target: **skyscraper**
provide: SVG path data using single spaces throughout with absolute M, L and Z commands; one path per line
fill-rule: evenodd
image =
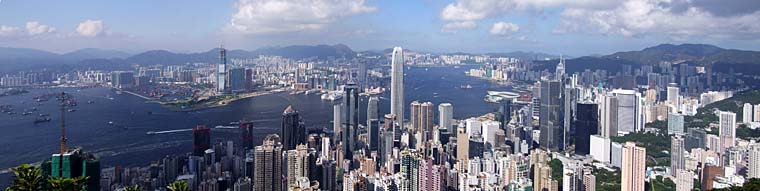
M 440 103 L 438 109 L 439 107 L 439 129 L 444 129 L 449 132 L 453 132 L 454 129 L 452 129 L 453 123 L 453 107 L 451 103 Z
M 680 110 L 680 89 L 676 83 L 669 83 L 667 87 L 667 102 L 670 106 L 671 108 L 671 112 L 679 112 Z
M 240 122 L 239 127 L 241 135 L 241 146 L 243 150 L 244 151 L 240 154 L 245 153 L 245 152 L 254 148 L 253 145 L 253 133 L 254 135 L 253 128 L 253 124 L 252 122 L 242 121 L 244 122 Z
M 219 59 L 220 57 L 220 62 L 217 69 L 217 82 L 216 86 L 217 94 L 222 94 L 226 93 L 227 81 L 226 83 L 227 77 L 226 56 L 226 49 L 222 47 L 221 49 L 220 47 L 220 54 Z
M 621 191 L 644 191 L 645 185 L 645 174 L 646 150 L 645 148 L 636 146 L 633 142 L 628 142 L 623 145 L 622 150 L 621 187 Z
M 290 188 L 296 186 L 296 183 L 299 178 L 307 177 L 306 178 L 310 177 L 310 173 L 312 166 L 310 166 L 311 160 L 313 160 L 313 153 L 311 153 L 306 145 L 301 144 L 297 146 L 295 150 L 288 150 L 286 155 L 287 159 L 287 183 L 286 188 Z
M 410 105 L 410 120 L 411 122 L 410 133 L 415 134 L 420 134 L 422 138 L 421 140 L 416 140 L 422 143 L 424 143 L 432 138 L 433 128 L 433 117 L 434 119 L 433 110 L 433 104 L 430 102 L 422 102 L 413 101 Z
M 694 176 L 692 172 L 684 169 L 679 169 L 674 173 L 678 175 L 676 175 L 676 191 L 692 191 L 694 187 L 694 180 L 693 176 Z
M 404 76 L 404 62 L 405 62 L 402 47 L 395 47 L 392 52 L 391 75 L 391 114 L 394 114 L 396 117 L 396 122 L 400 128 L 403 128 L 404 110 L 404 84 L 403 80 Z
M 306 130 L 302 125 L 300 120 L 299 113 L 290 106 L 288 106 L 284 111 L 282 115 L 282 122 L 281 129 L 282 141 L 283 149 L 288 150 L 295 149 L 298 144 L 306 144 Z
M 560 119 L 560 82 L 556 81 L 542 81 L 540 84 L 540 93 L 541 99 L 539 123 L 540 123 L 540 140 L 539 138 L 540 147 L 547 150 L 556 151 L 560 151 L 561 149 L 560 145 L 564 140 L 562 139 L 564 130 L 562 129 Z
M 754 116 L 753 109 L 753 105 L 749 103 L 744 103 L 743 108 L 742 122 L 744 123 L 748 123 L 753 121 L 753 114 Z
M 574 126 L 576 131 L 575 138 L 575 153 L 579 155 L 583 155 L 590 154 L 590 136 L 597 134 L 598 128 L 598 113 L 597 104 L 591 103 L 577 103 L 577 112 L 575 118 Z
M 633 90 L 616 89 L 611 92 L 618 100 L 617 115 L 617 128 L 618 132 L 625 134 L 640 131 L 638 130 L 643 130 L 643 121 L 641 107 L 641 100 L 640 93 Z
M 246 78 L 246 70 L 243 68 L 233 68 L 229 70 L 229 75 L 228 79 L 229 83 L 229 91 L 240 91 L 245 90 L 247 85 Z
M 512 115 L 511 104 L 512 106 L 512 101 L 508 99 L 500 102 L 499 110 L 501 126 L 500 128 L 504 130 L 506 130 L 508 125 L 511 120 Z
M 561 56 L 560 55 L 560 59 L 555 69 L 555 80 L 561 81 L 563 78 L 565 74 L 565 61 L 563 57 Z
M 196 156 L 204 156 L 204 152 L 208 149 L 209 149 L 211 144 L 210 129 L 208 128 L 204 125 L 197 125 L 193 130 L 193 135 L 194 139 L 193 140 L 194 144 L 193 145 L 193 155 Z
M 376 96 L 372 96 L 368 98 L 367 115 L 367 126 L 369 126 L 370 121 L 373 119 L 379 119 L 379 110 L 378 112 L 379 98 Z
M 336 144 L 341 140 L 340 132 L 341 134 L 342 128 L 343 118 L 343 114 L 342 110 L 343 108 L 343 104 L 336 104 L 334 105 L 333 106 L 333 135 L 334 133 L 333 142 L 334 140 Z
M 757 161 L 760 161 L 760 144 L 755 143 L 755 144 L 750 145 L 748 151 L 749 163 L 747 171 L 748 171 L 747 178 L 760 178 L 760 162 Z
M 371 119 L 369 120 L 367 128 L 368 144 L 370 151 L 377 151 L 379 142 L 380 140 L 380 121 L 377 119 Z
M 668 119 L 667 117 L 668 127 L 668 134 L 672 135 L 673 134 L 683 134 L 684 132 L 684 116 L 679 113 L 668 113 Z
M 719 148 L 718 150 L 719 154 L 723 154 L 727 149 L 733 147 L 735 143 L 735 138 L 736 118 L 736 114 L 732 112 L 721 111 L 719 114 Z
M 605 95 L 603 99 L 603 105 L 601 113 L 602 117 L 601 121 L 601 125 L 600 136 L 607 138 L 613 137 L 618 135 L 618 129 L 617 125 L 618 123 L 617 119 L 618 111 L 618 101 L 617 97 L 610 95 Z
M 344 156 L 344 159 L 353 160 L 353 153 L 356 149 L 356 142 L 358 134 L 359 110 L 359 90 L 357 85 L 353 80 L 349 80 L 344 89 L 343 105 L 344 107 L 343 111 L 346 118 L 343 119 L 343 129 L 341 133 L 342 139 L 342 148 Z
M 684 155 L 684 139 L 680 135 L 676 135 L 671 137 L 671 157 L 670 155 L 671 160 L 670 165 L 671 163 L 671 175 L 676 176 L 678 175 L 678 170 L 684 169 L 685 162 Z
M 263 144 L 255 147 L 254 174 L 254 191 L 283 191 L 282 182 L 282 146 L 278 135 L 270 134 L 264 139 Z

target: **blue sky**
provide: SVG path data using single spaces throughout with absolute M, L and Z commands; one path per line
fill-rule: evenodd
M 760 50 L 760 2 L 752 0 L 712 1 L 708 0 L 418 0 L 227 0 L 203 1 L 151 1 L 147 0 L 109 1 L 85 0 L 69 1 L 3 0 L 0 3 L 0 46 L 34 48 L 57 52 L 66 52 L 84 48 L 101 48 L 135 52 L 154 49 L 163 49 L 181 52 L 205 51 L 224 43 L 226 47 L 236 49 L 252 49 L 269 46 L 281 46 L 299 44 L 346 44 L 356 50 L 376 50 L 399 46 L 410 49 L 437 52 L 471 52 L 476 53 L 518 51 L 534 51 L 577 56 L 609 53 L 626 50 L 635 50 L 663 43 L 710 43 L 726 48 Z

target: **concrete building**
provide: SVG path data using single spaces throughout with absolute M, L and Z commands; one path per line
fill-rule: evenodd
M 255 177 L 253 182 L 255 191 L 267 190 L 270 191 L 283 191 L 282 180 L 282 146 L 279 139 L 279 136 L 275 135 L 268 135 L 264 140 L 262 145 L 256 147 L 254 153 L 255 158 L 254 171 L 253 176 Z
M 439 130 L 443 131 L 444 130 L 448 131 L 449 132 L 453 132 L 453 107 L 451 103 L 442 103 L 438 105 L 439 115 Z
M 399 127 L 403 129 L 404 109 L 404 62 L 405 62 L 404 58 L 403 49 L 400 47 L 395 47 L 392 52 L 391 71 L 391 114 L 394 114 L 396 117 L 396 122 Z
M 676 179 L 675 184 L 676 182 L 676 191 L 692 191 L 694 187 L 694 174 L 690 171 L 682 169 L 677 169 L 675 175 Z
M 671 153 L 670 151 L 671 159 L 670 161 L 671 167 L 670 171 L 672 176 L 677 176 L 678 170 L 684 169 L 685 162 L 684 153 L 685 152 L 684 147 L 684 139 L 680 135 L 676 135 L 671 137 Z
M 760 178 L 760 144 L 754 143 L 756 144 L 750 145 L 750 146 L 747 154 L 749 159 L 748 160 L 749 163 L 747 171 L 747 178 Z
M 722 154 L 729 148 L 733 147 L 735 144 L 736 114 L 732 112 L 721 111 L 719 114 L 719 137 L 720 139 L 718 153 Z
M 684 117 L 682 114 L 676 113 L 668 113 L 668 132 L 666 132 L 670 135 L 677 134 L 683 134 L 684 132 Z
M 560 110 L 560 104 L 561 100 L 560 97 L 561 83 L 558 81 L 542 81 L 540 84 L 540 115 L 539 119 L 540 133 L 539 144 L 541 148 L 553 151 L 561 151 L 561 144 L 563 141 L 563 130 L 560 119 L 561 115 Z
M 591 135 L 590 138 L 590 154 L 594 160 L 606 163 L 611 161 L 610 160 L 610 139 L 597 135 Z
M 667 89 L 667 98 L 666 102 L 668 103 L 671 108 L 671 112 L 678 112 L 680 109 L 680 89 L 676 83 L 669 83 Z
M 622 154 L 621 181 L 621 191 L 645 191 L 645 184 L 646 174 L 645 176 L 646 148 L 636 146 L 633 142 L 628 142 L 623 145 Z
M 754 114 L 753 110 L 754 106 L 752 104 L 748 103 L 744 103 L 743 105 L 743 109 L 742 122 L 745 123 L 753 122 L 754 120 Z

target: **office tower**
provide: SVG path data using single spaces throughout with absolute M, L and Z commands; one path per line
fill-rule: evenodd
M 370 124 L 369 124 L 372 119 L 375 119 L 379 121 L 379 110 L 378 112 L 379 98 L 376 96 L 370 96 L 368 100 L 367 113 L 367 125 L 369 128 Z
M 369 150 L 372 151 L 376 151 L 378 150 L 378 146 L 380 139 L 380 121 L 377 119 L 370 119 L 370 120 L 367 127 L 368 141 Z
M 320 149 L 321 153 L 320 154 L 320 158 L 322 158 L 322 160 L 329 160 L 331 155 L 331 152 L 330 147 L 331 141 L 329 136 L 323 136 L 321 140 L 321 145 Z
M 671 112 L 672 112 L 676 113 L 680 111 L 680 89 L 676 83 L 669 83 L 667 87 L 667 98 L 666 102 L 668 103 L 671 108 Z
M 356 149 L 358 135 L 359 109 L 359 90 L 357 85 L 353 80 L 349 80 L 344 89 L 343 105 L 344 107 L 343 111 L 346 118 L 343 119 L 343 129 L 341 133 L 342 139 L 342 150 L 344 155 L 344 159 L 353 160 L 353 153 Z
M 577 103 L 576 109 L 577 109 L 574 125 L 576 131 L 575 136 L 575 153 L 579 155 L 585 155 L 590 154 L 590 135 L 596 135 L 598 130 L 598 113 L 597 104 L 591 103 Z
M 753 105 L 749 103 L 744 103 L 743 108 L 742 122 L 744 123 L 748 123 L 754 121 L 753 119 L 754 115 L 753 110 Z
M 239 154 L 243 154 L 248 151 L 254 148 L 253 145 L 253 133 L 254 135 L 253 128 L 253 122 L 244 121 L 239 123 L 239 128 L 241 135 L 241 147 L 244 151 Z
M 453 107 L 451 103 L 441 103 L 438 108 L 439 112 L 439 129 L 442 129 L 449 132 L 453 132 L 454 128 L 453 130 Z
M 749 163 L 747 171 L 748 172 L 747 176 L 749 176 L 746 178 L 760 178 L 760 144 L 755 143 L 749 146 L 748 153 Z
M 499 116 L 500 116 L 498 120 L 501 124 L 501 129 L 506 130 L 508 125 L 511 120 L 512 114 L 511 106 L 513 101 L 509 100 L 504 100 L 500 102 L 499 109 Z
M 721 111 L 719 114 L 719 146 L 718 153 L 722 155 L 725 151 L 734 146 L 735 142 L 736 115 L 735 113 L 731 112 Z
M 196 156 L 204 156 L 204 154 L 205 150 L 209 149 L 211 144 L 210 129 L 208 128 L 204 125 L 197 125 L 193 130 L 193 155 Z
M 282 144 L 280 143 L 279 136 L 270 133 L 264 140 L 262 145 L 255 147 L 254 174 L 254 191 L 283 191 L 282 182 Z
M 687 170 L 681 169 L 677 169 L 675 175 L 676 179 L 675 184 L 676 182 L 676 191 L 692 191 L 694 186 L 694 182 L 693 176 L 694 176 L 692 172 Z
M 678 134 L 683 134 L 684 132 L 684 117 L 682 114 L 676 113 L 668 113 L 668 133 L 669 135 Z
M 222 94 L 226 93 L 227 89 L 226 87 L 227 83 L 226 84 L 227 76 L 226 55 L 226 49 L 222 48 L 220 48 L 220 62 L 218 65 L 216 77 L 217 77 L 217 82 L 216 86 L 217 94 Z
M 602 109 L 600 113 L 602 115 L 600 135 L 603 137 L 608 138 L 617 136 L 618 128 L 617 126 L 618 124 L 617 118 L 618 114 L 618 102 L 617 97 L 610 95 L 605 95 L 603 101 L 603 105 Z
M 366 89 L 367 87 L 367 61 L 361 61 L 359 62 L 358 73 L 358 81 L 359 89 L 362 90 Z
M 456 150 L 457 155 L 456 159 L 462 162 L 466 162 L 469 158 L 469 136 L 464 127 L 458 127 L 457 130 L 457 136 L 456 138 L 457 142 L 456 141 L 457 152 Z
M 88 178 L 86 186 L 83 190 L 90 191 L 96 191 L 100 190 L 100 182 L 101 168 L 99 159 L 92 154 L 86 153 L 80 149 L 65 150 L 64 153 L 57 153 L 52 155 L 49 161 L 46 161 L 41 164 L 42 176 L 44 177 L 59 178 L 71 178 L 83 176 Z
M 414 100 L 410 105 L 410 120 L 412 124 L 408 131 L 413 134 L 421 134 L 422 139 L 417 141 L 423 144 L 432 138 L 433 128 L 433 120 L 434 116 L 433 111 L 433 104 L 430 102 L 425 102 L 421 103 Z
M 699 128 L 689 128 L 684 138 L 684 148 L 686 151 L 690 151 L 695 148 L 700 148 L 705 149 L 705 143 L 706 135 L 707 135 L 705 131 Z
M 590 137 L 590 154 L 594 160 L 602 162 L 610 162 L 610 154 L 611 150 L 610 145 L 610 139 L 605 137 L 602 137 L 597 135 L 593 135 L 591 136 Z
M 286 187 L 289 188 L 294 187 L 296 184 L 298 179 L 305 177 L 307 178 L 310 177 L 310 173 L 311 169 L 310 163 L 313 159 L 313 156 L 309 149 L 306 145 L 300 144 L 302 145 L 297 145 L 296 149 L 292 150 L 288 150 L 286 155 L 287 167 L 287 182 Z
M 233 68 L 229 70 L 229 76 L 228 82 L 229 80 L 229 91 L 241 91 L 246 89 L 246 83 L 247 85 L 246 78 L 246 72 L 244 68 Z
M 405 103 L 404 100 L 404 61 L 405 63 L 403 51 L 401 47 L 395 47 L 392 52 L 391 75 L 391 114 L 394 114 L 396 117 L 396 122 L 400 128 L 403 128 L 404 110 L 403 108 Z
M 419 190 L 419 180 L 420 160 L 418 154 L 413 150 L 404 150 L 400 152 L 401 158 L 401 167 L 400 172 L 402 177 L 401 186 L 400 190 L 404 190 L 415 191 Z
M 670 155 L 671 160 L 670 165 L 671 163 L 671 175 L 676 176 L 677 176 L 678 170 L 684 169 L 685 162 L 684 153 L 685 152 L 684 147 L 684 139 L 680 135 L 676 135 L 671 137 L 671 153 L 670 151 L 671 157 Z
M 616 89 L 611 92 L 617 99 L 617 123 L 618 121 L 617 128 L 618 132 L 624 134 L 635 132 L 643 129 L 643 120 L 641 117 L 642 115 L 640 94 L 633 90 Z
M 112 73 L 112 78 L 111 85 L 116 88 L 123 89 L 130 88 L 134 86 L 135 81 L 133 72 L 125 71 L 115 71 L 113 72 Z
M 388 155 L 392 153 L 395 137 L 394 133 L 395 125 L 395 115 L 391 114 L 385 114 L 384 117 L 384 127 L 380 128 L 379 137 L 378 152 L 378 163 L 382 166 L 388 162 L 389 157 Z
M 623 163 L 623 154 L 622 156 L 623 149 L 623 145 L 619 143 L 615 142 L 610 142 L 610 162 L 612 166 L 616 167 L 621 168 Z
M 633 142 L 628 142 L 623 145 L 622 152 L 622 159 L 621 182 L 621 191 L 644 191 L 645 185 L 645 174 L 646 150 L 645 148 L 636 146 Z
M 563 130 L 561 139 L 564 140 L 560 144 L 560 149 L 563 150 L 572 142 L 571 138 L 572 139 L 576 130 L 573 126 L 573 120 L 575 116 L 576 105 L 576 101 L 577 89 L 571 85 L 566 85 L 563 90 L 562 97 L 562 114 L 561 118 Z
M 565 74 L 565 60 L 560 55 L 560 59 L 555 69 L 555 80 L 561 81 L 563 78 Z
M 340 141 L 341 139 L 340 135 L 342 131 L 343 115 L 342 108 L 343 110 L 343 104 L 337 104 L 333 105 L 333 131 L 334 137 L 333 139 L 336 143 Z
M 540 140 L 539 138 L 540 147 L 547 150 L 556 151 L 561 151 L 561 143 L 565 140 L 562 140 L 564 130 L 561 126 L 560 121 L 560 82 L 556 81 L 542 81 L 540 84 L 540 94 L 541 98 L 540 113 L 539 122 L 540 120 Z
M 283 150 L 290 150 L 295 149 L 298 144 L 306 144 L 306 131 L 301 122 L 298 112 L 291 107 L 293 106 L 288 106 L 284 111 L 282 115 L 282 123 L 281 127 L 282 143 Z
M 336 161 L 330 160 L 325 160 L 327 161 L 322 161 L 322 173 L 319 181 L 321 190 L 337 190 L 337 183 L 336 179 L 337 175 L 337 171 L 336 167 L 337 165 Z

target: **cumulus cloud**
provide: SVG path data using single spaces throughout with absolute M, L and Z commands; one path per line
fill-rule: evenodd
M 376 8 L 366 5 L 364 0 L 311 0 L 307 1 L 301 0 L 241 0 L 235 4 L 237 11 L 232 17 L 231 22 L 227 29 L 235 32 L 248 33 L 267 33 L 290 32 L 316 30 L 324 28 L 325 26 L 338 20 L 349 16 L 376 11 Z
M 559 33 L 575 33 L 580 32 L 631 37 L 651 35 L 662 35 L 676 39 L 685 39 L 691 37 L 701 37 L 747 39 L 756 39 L 760 38 L 760 7 L 754 6 L 760 3 L 750 0 L 736 0 L 740 3 L 727 3 L 704 0 L 458 0 L 445 6 L 441 13 L 440 18 L 450 24 L 457 22 L 476 22 L 534 10 L 541 12 L 545 10 L 559 10 L 559 23 L 552 32 Z M 730 6 L 722 4 L 738 4 L 746 6 Z
M 50 26 L 41 24 L 38 22 L 36 21 L 26 22 L 26 29 L 29 35 L 37 35 L 41 34 L 52 33 L 56 31 L 56 29 Z
M 505 22 L 496 22 L 498 23 L 494 23 L 489 31 L 490 34 L 498 36 L 508 36 L 518 31 L 519 31 L 520 27 L 517 24 Z
M 105 31 L 105 27 L 102 21 L 100 20 L 87 20 L 82 22 L 81 22 L 76 29 L 76 34 L 87 37 L 93 37 L 103 35 Z

